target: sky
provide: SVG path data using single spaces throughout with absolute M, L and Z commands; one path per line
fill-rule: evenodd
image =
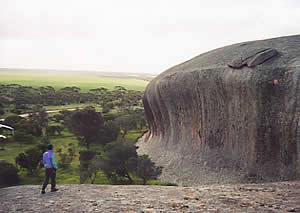
M 175 65 L 183 62 L 204 52 L 217 48 L 239 42 L 290 35 L 300 34 L 300 0 L 294 0 L 195 0 L 42 0 L 0 0 L 0 68 L 31 68 L 69 70 L 85 70 L 111 72 L 149 73 L 158 74 Z

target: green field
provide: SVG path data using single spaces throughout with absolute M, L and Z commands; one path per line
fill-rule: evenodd
M 81 88 L 81 92 L 86 92 L 90 89 L 104 87 L 108 89 L 112 89 L 116 86 L 122 86 L 127 89 L 143 91 L 148 83 L 148 81 L 139 79 L 139 78 L 124 74 L 109 76 L 105 76 L 105 73 L 89 72 L 78 72 L 42 71 L 18 70 L 14 70 L 0 69 L 0 84 L 19 84 L 25 86 L 31 86 L 35 88 L 43 86 L 51 86 L 57 89 L 74 86 Z

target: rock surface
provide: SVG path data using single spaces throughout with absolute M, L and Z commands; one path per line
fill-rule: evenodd
M 263 212 L 300 212 L 300 181 L 296 182 L 283 182 L 277 183 L 255 184 L 219 185 L 215 185 L 192 187 L 160 186 L 139 186 L 135 185 L 125 186 L 95 185 L 58 185 L 59 192 L 48 192 L 44 195 L 40 194 L 41 186 L 32 186 L 28 185 L 11 187 L 0 189 L 0 213 L 27 212 L 105 212 L 150 213 L 161 212 L 165 213 L 180 212 Z
M 184 63 L 178 65 L 162 73 L 150 82 L 146 89 L 143 101 L 146 115 L 149 125 L 149 131 L 143 143 L 139 143 L 140 153 L 146 153 L 158 164 L 164 167 L 162 177 L 163 181 L 174 182 L 183 185 L 188 185 L 208 183 L 231 183 L 255 181 L 267 181 L 290 180 L 299 178 L 300 164 L 300 136 L 299 132 L 300 102 L 300 35 L 265 40 L 246 42 L 217 49 L 200 55 Z

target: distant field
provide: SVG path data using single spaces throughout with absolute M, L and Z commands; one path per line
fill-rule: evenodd
M 128 89 L 143 91 L 148 83 L 150 81 L 142 80 L 142 73 L 138 76 L 126 75 L 127 74 L 114 75 L 108 76 L 108 74 L 99 73 L 95 72 L 70 72 L 48 71 L 36 71 L 22 70 L 18 71 L 14 70 L 0 69 L 0 84 L 19 84 L 25 86 L 31 86 L 36 88 L 43 86 L 51 86 L 57 89 L 69 86 L 75 86 L 81 88 L 81 92 L 86 92 L 90 89 L 104 87 L 112 90 L 114 86 L 122 86 Z

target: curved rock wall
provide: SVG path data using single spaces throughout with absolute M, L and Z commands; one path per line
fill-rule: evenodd
M 298 124 L 300 111 L 300 35 L 265 40 L 246 42 L 225 47 L 205 53 L 172 68 L 164 72 L 151 81 L 146 89 L 143 101 L 146 115 L 149 125 L 149 131 L 144 142 L 139 145 L 159 164 L 165 167 L 164 173 L 166 180 L 184 184 L 249 181 L 250 179 L 277 180 L 283 180 L 296 178 L 299 165 L 299 135 Z

